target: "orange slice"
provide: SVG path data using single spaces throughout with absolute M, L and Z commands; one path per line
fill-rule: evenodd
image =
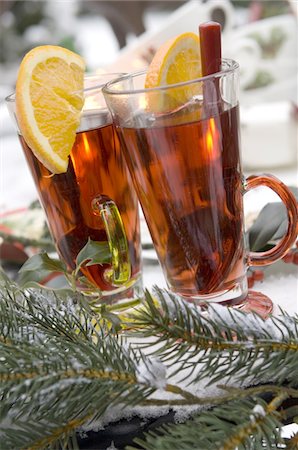
M 152 88 L 170 85 L 195 79 L 201 77 L 201 65 L 199 36 L 191 32 L 187 32 L 170 39 L 161 46 L 157 51 L 148 69 L 145 82 L 145 88 Z M 198 84 L 189 85 L 178 87 L 168 90 L 162 90 L 150 93 L 150 99 L 148 102 L 150 107 L 158 111 L 164 111 L 176 108 L 188 101 L 194 95 L 198 94 Z
M 76 131 L 80 122 L 80 115 L 84 102 L 83 92 L 85 63 L 81 56 L 66 49 L 58 46 L 41 46 L 35 48 L 26 54 L 20 66 L 16 84 L 16 112 L 18 123 L 22 136 L 37 158 L 53 173 L 64 173 L 67 169 L 69 156 L 75 139 Z
M 151 88 L 159 86 L 164 86 L 169 84 L 173 84 L 198 78 L 201 76 L 201 66 L 200 49 L 199 36 L 191 32 L 181 34 L 176 37 L 170 39 L 161 46 L 156 53 L 148 69 L 145 84 L 145 88 Z

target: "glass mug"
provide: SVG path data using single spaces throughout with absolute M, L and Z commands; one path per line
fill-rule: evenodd
M 283 183 L 271 175 L 251 176 L 245 179 L 242 173 L 240 154 L 240 136 L 238 90 L 238 64 L 231 60 L 222 60 L 222 70 L 215 74 L 187 82 L 144 90 L 145 71 L 126 75 L 110 82 L 104 87 L 103 92 L 114 121 L 151 236 L 170 291 L 195 301 L 213 301 L 229 304 L 240 304 L 248 295 L 246 271 L 250 265 L 260 266 L 272 263 L 282 257 L 294 242 L 297 235 L 297 205 L 294 197 Z M 286 205 L 288 213 L 288 230 L 283 239 L 271 250 L 259 253 L 249 252 L 246 247 L 244 229 L 243 194 L 260 185 L 268 186 L 275 191 Z
M 132 297 L 138 294 L 142 289 L 141 270 L 141 253 L 140 230 L 137 196 L 133 188 L 129 172 L 102 93 L 102 87 L 108 81 L 115 78 L 116 74 L 85 76 L 84 85 L 85 101 L 80 124 L 69 159 L 68 169 L 65 173 L 53 175 L 35 156 L 24 140 L 19 130 L 19 138 L 41 202 L 47 218 L 48 225 L 58 253 L 70 270 L 74 269 L 77 255 L 87 242 L 89 238 L 94 241 L 108 241 L 112 256 L 111 263 L 99 264 L 81 268 L 81 272 L 91 283 L 100 289 L 104 300 L 114 302 L 121 298 Z M 8 107 L 16 123 L 15 108 L 15 94 L 6 99 Z

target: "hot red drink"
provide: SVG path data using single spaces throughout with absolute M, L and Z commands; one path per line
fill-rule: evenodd
M 129 173 L 121 152 L 118 138 L 111 123 L 103 125 L 106 118 L 98 115 L 97 126 L 82 132 L 78 132 L 70 157 L 67 173 L 52 175 L 34 155 L 20 135 L 21 143 L 39 194 L 40 200 L 44 208 L 52 235 L 59 253 L 70 269 L 74 269 L 76 256 L 86 243 L 89 238 L 95 241 L 108 241 L 104 225 L 100 216 L 95 214 L 91 206 L 92 200 L 99 195 L 105 195 L 112 199 L 117 205 L 121 215 L 128 243 L 132 278 L 136 278 L 140 273 L 140 244 L 139 223 L 137 199 L 133 189 Z M 102 290 L 107 291 L 115 289 L 108 281 L 105 274 L 110 265 L 104 264 L 87 267 L 81 270 L 89 280 Z M 92 118 L 94 124 L 94 114 Z
M 138 128 L 120 127 L 120 138 L 126 146 L 130 156 L 128 162 L 160 262 L 166 274 L 168 284 L 172 291 L 188 296 L 206 295 L 229 290 L 245 276 L 244 259 L 242 187 L 242 181 L 239 151 L 239 129 L 238 106 L 225 110 L 217 116 L 200 120 L 200 109 L 184 110 L 171 116 L 163 115 L 156 117 L 153 126 Z

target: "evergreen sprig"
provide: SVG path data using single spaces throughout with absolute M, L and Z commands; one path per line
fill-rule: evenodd
M 221 395 L 201 398 L 179 384 L 171 384 L 165 380 L 164 365 L 139 351 L 142 346 L 128 347 L 124 330 L 120 337 L 114 334 L 104 315 L 94 314 L 81 293 L 68 290 L 57 292 L 39 289 L 22 289 L 2 274 L 0 278 L 0 441 L 6 450 L 14 449 L 77 448 L 75 433 L 82 426 L 101 417 L 111 407 L 126 408 L 138 404 L 143 405 L 204 406 L 210 409 L 198 413 L 188 423 L 167 427 L 157 434 L 151 434 L 139 444 L 145 449 L 188 449 L 213 450 L 278 448 L 279 443 L 287 442 L 288 448 L 295 448 L 296 435 L 288 442 L 282 440 L 280 432 L 283 422 L 298 414 L 298 406 L 287 407 L 282 402 L 287 399 L 297 400 L 297 318 L 282 313 L 281 317 L 265 322 L 258 317 L 216 308 L 200 309 L 184 302 L 163 290 L 155 289 L 154 299 L 148 291 L 143 306 L 137 309 L 131 322 L 127 322 L 123 328 L 131 333 L 133 328 L 137 336 L 150 337 L 150 347 L 154 337 L 160 348 L 156 355 L 168 365 L 173 374 L 189 368 L 189 381 L 194 382 L 207 377 L 209 383 L 222 389 Z M 233 381 L 261 380 L 274 381 L 272 385 L 253 386 L 248 389 L 233 385 L 217 386 L 218 380 L 227 375 Z M 170 400 L 158 399 L 157 387 L 176 395 Z M 272 398 L 266 403 L 261 397 L 265 392 Z M 257 368 L 262 376 L 257 376 Z M 277 360 L 282 367 L 277 367 Z
M 202 450 L 213 450 L 217 449 L 224 450 L 260 450 L 285 447 L 278 447 L 278 445 L 285 445 L 285 440 L 280 437 L 280 430 L 282 426 L 282 414 L 276 410 L 281 401 L 272 402 L 268 404 L 260 399 L 254 401 L 250 399 L 248 400 L 238 400 L 232 401 L 225 405 L 218 406 L 211 410 L 202 412 L 197 416 L 183 424 L 177 425 L 168 425 L 159 430 L 159 433 L 155 432 L 149 432 L 145 439 L 136 439 L 135 442 L 140 445 L 142 449 L 151 450 L 189 450 L 194 448 Z M 126 450 L 133 450 L 132 446 Z
M 175 373 L 188 368 L 187 378 L 192 382 L 197 382 L 203 379 L 209 379 L 209 385 L 231 379 L 236 382 L 246 382 L 255 383 L 268 381 L 280 384 L 287 382 L 289 386 L 297 385 L 298 375 L 298 315 L 290 316 L 282 311 L 280 316 L 270 318 L 265 320 L 255 314 L 248 314 L 236 309 L 213 304 L 207 310 L 181 300 L 178 296 L 156 287 L 155 294 L 159 301 L 158 305 L 150 293 L 146 291 L 146 305 L 132 316 L 135 329 L 133 333 L 139 337 L 150 338 L 149 346 L 154 348 L 153 353 L 158 355 L 162 361 L 167 362 L 171 365 L 178 364 L 179 369 Z M 196 370 L 199 363 L 199 370 Z
M 123 346 L 123 342 L 110 334 L 102 322 L 80 304 L 66 303 L 55 295 L 49 296 L 47 291 L 21 291 L 15 285 L 9 286 L 2 281 L 0 303 L 1 331 L 0 347 L 1 369 L 0 373 L 1 391 L 1 442 L 5 449 L 31 448 L 42 449 L 55 442 L 68 440 L 79 426 L 103 414 L 107 408 L 116 405 L 134 405 L 150 395 L 154 390 L 149 383 L 138 383 L 136 375 L 138 360 L 133 350 Z

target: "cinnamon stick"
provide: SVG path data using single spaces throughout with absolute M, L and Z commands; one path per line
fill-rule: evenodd
M 202 75 L 205 76 L 213 74 L 219 72 L 221 69 L 221 26 L 219 23 L 210 21 L 211 22 L 202 23 L 199 27 L 200 43 L 201 57 L 202 71 Z
M 218 73 L 221 69 L 221 26 L 219 23 L 210 21 L 211 22 L 202 23 L 199 27 L 200 43 L 202 75 L 206 76 Z M 219 78 L 212 78 L 204 81 L 203 91 L 204 99 L 203 101 L 204 105 L 203 109 L 207 118 L 219 114 L 222 109 L 222 102 L 219 83 Z

